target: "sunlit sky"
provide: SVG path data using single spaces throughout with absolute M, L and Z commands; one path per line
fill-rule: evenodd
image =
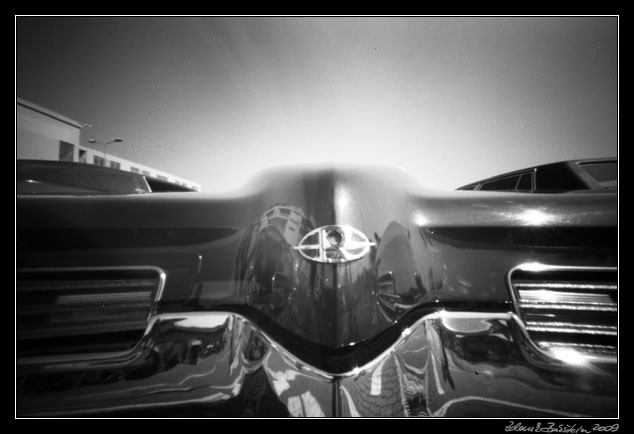
M 221 191 L 237 186 L 259 169 L 279 165 L 321 162 L 379 163 L 401 167 L 432 188 L 451 189 L 488 176 L 552 161 L 618 155 L 618 17 L 16 17 L 16 96 L 89 125 L 82 132 L 82 145 L 91 137 L 104 142 L 120 136 L 125 142 L 108 146 L 109 153 L 198 181 L 205 191 Z

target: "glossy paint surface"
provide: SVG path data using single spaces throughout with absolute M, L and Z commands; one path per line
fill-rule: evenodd
M 167 276 L 154 327 L 161 322 L 172 333 L 159 333 L 170 353 L 183 373 L 174 376 L 148 367 L 144 378 L 111 382 L 113 402 L 79 407 L 62 403 L 47 392 L 17 395 L 23 413 L 44 411 L 99 411 L 121 405 L 121 411 L 151 411 L 165 404 L 175 408 L 202 408 L 211 415 L 239 415 L 237 400 L 246 384 L 258 384 L 280 406 L 250 412 L 257 415 L 322 413 L 326 415 L 381 415 L 389 410 L 346 404 L 359 401 L 361 393 L 376 405 L 377 380 L 365 381 L 376 374 L 379 365 L 399 378 L 402 397 L 390 403 L 391 415 L 451 415 L 474 411 L 480 416 L 510 410 L 494 400 L 509 401 L 520 414 L 548 413 L 554 404 L 543 405 L 548 396 L 578 395 L 583 402 L 586 392 L 599 390 L 603 407 L 576 412 L 556 404 L 555 414 L 613 414 L 616 410 L 616 372 L 599 375 L 604 386 L 583 380 L 591 369 L 543 383 L 544 374 L 534 366 L 550 367 L 551 360 L 540 365 L 522 349 L 530 347 L 517 332 L 514 319 L 496 319 L 513 311 L 506 275 L 511 268 L 530 262 L 565 266 L 617 266 L 617 194 L 533 195 L 471 192 L 427 193 L 402 172 L 381 168 L 271 171 L 259 177 L 244 189 L 232 195 L 213 197 L 200 194 L 94 197 L 19 197 L 17 205 L 17 267 L 23 269 L 38 267 L 155 266 L 165 270 Z M 192 340 L 196 346 L 205 345 L 196 327 L 172 327 L 171 319 L 185 317 L 224 315 L 232 320 L 218 329 L 233 337 L 238 322 L 268 343 L 259 350 L 276 366 L 258 380 L 250 379 L 254 372 L 268 372 L 264 367 L 225 354 L 232 345 L 208 357 L 205 367 L 179 362 Z M 374 243 L 367 254 L 353 261 L 333 264 L 313 262 L 294 249 L 309 231 L 331 225 L 346 225 L 356 229 Z M 205 378 L 202 396 L 176 398 L 169 404 L 149 399 L 144 407 L 128 407 L 128 382 L 151 388 L 151 384 L 179 382 L 190 375 L 203 377 L 212 369 L 222 373 Z M 457 336 L 450 341 L 440 318 L 420 320 L 439 311 L 484 312 L 494 319 L 463 323 Z M 384 355 L 411 325 L 416 324 L 418 348 L 403 350 L 398 358 Z M 483 337 L 491 352 L 469 356 L 478 347 L 467 329 L 474 324 L 484 333 L 501 327 L 509 338 Z M 279 395 L 275 381 L 291 381 L 285 375 L 306 383 L 290 395 Z M 19 364 L 18 372 L 27 382 L 41 374 L 42 364 Z M 522 389 L 522 384 L 541 392 L 521 398 L 503 394 L 509 389 Z M 283 363 L 292 359 L 312 368 L 295 372 Z M 218 363 L 245 365 L 243 376 L 230 367 L 220 368 Z M 491 392 L 465 404 L 484 385 Z M 480 369 L 494 376 L 457 374 Z M 363 364 L 366 376 L 347 375 Z M 224 396 L 215 385 L 237 388 Z M 148 353 L 139 354 L 135 363 L 147 364 Z M 421 354 L 421 360 L 404 355 L 415 350 Z M 241 332 L 230 339 L 242 341 L 249 338 Z M 436 379 L 438 365 L 447 372 Z M 152 340 L 145 351 L 155 348 L 158 341 Z M 516 376 L 523 378 L 515 382 L 502 379 Z M 73 388 L 68 396 L 82 396 Z M 160 351 L 155 360 L 166 358 Z

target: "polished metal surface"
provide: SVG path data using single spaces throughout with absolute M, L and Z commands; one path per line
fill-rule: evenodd
M 108 272 L 115 271 L 142 271 L 147 270 L 156 272 L 158 279 L 158 285 L 154 294 L 154 301 L 157 302 L 161 299 L 165 285 L 166 275 L 165 271 L 160 267 L 153 265 L 136 265 L 132 266 L 111 266 L 61 267 L 52 267 L 48 268 L 38 267 L 19 268 L 16 274 L 22 274 L 35 275 L 39 273 L 58 273 L 62 275 L 71 275 L 74 273 L 80 273 L 100 272 L 104 271 Z
M 524 307 L 534 306 L 527 318 L 507 272 L 520 264 L 559 264 L 570 267 L 614 268 L 618 261 L 618 196 L 613 193 L 546 195 L 425 191 L 403 173 L 391 170 L 329 169 L 271 171 L 240 191 L 224 195 L 190 195 L 168 194 L 98 197 L 18 197 L 16 212 L 16 268 L 120 267 L 152 264 L 165 272 L 163 293 L 145 335 L 132 351 L 101 358 L 89 354 L 17 360 L 16 401 L 19 415 L 298 416 L 416 415 L 425 416 L 614 416 L 617 412 L 617 383 L 616 346 L 602 341 L 613 336 L 586 334 L 593 342 L 564 339 L 569 334 L 531 331 L 533 326 L 556 327 L 572 324 L 582 332 L 585 324 L 602 325 L 603 315 L 617 315 L 617 305 L 607 304 L 607 297 L 619 297 L 610 282 L 567 282 L 521 288 Z M 296 249 L 310 232 L 329 227 L 320 243 L 309 243 L 329 249 L 347 244 L 345 227 L 356 228 L 367 240 L 368 252 L 353 261 L 334 263 L 313 262 Z M 541 303 L 538 293 L 542 292 L 558 302 Z M 575 317 L 581 307 L 587 322 Z
M 134 266 L 34 268 L 21 268 L 16 271 L 17 279 L 16 292 L 18 301 L 16 315 L 17 326 L 16 341 L 20 363 L 32 363 L 43 364 L 52 361 L 100 358 L 125 355 L 133 352 L 156 311 L 165 286 L 166 274 L 159 266 Z M 130 335 L 137 332 L 136 338 Z
M 302 256 L 309 260 L 322 263 L 342 263 L 352 261 L 359 259 L 368 253 L 371 247 L 377 246 L 375 242 L 370 242 L 366 236 L 361 232 L 353 227 L 342 225 L 331 225 L 315 229 L 305 235 L 300 242 L 294 249 L 299 251 Z
M 453 312 L 441 311 L 422 317 L 403 331 L 395 343 L 369 362 L 339 374 L 333 374 L 305 363 L 241 315 L 221 312 L 162 314 L 155 317 L 144 338 L 139 358 L 119 365 L 115 359 L 54 365 L 18 375 L 18 414 L 24 416 L 180 415 L 187 416 L 358 416 L 551 417 L 614 416 L 616 409 L 616 378 L 614 365 L 597 364 L 578 353 L 565 360 L 557 359 L 531 344 L 517 317 L 510 313 Z
M 444 311 L 424 318 L 408 331 L 408 336 L 383 358 L 372 365 L 360 370 L 359 375 L 341 380 L 343 399 L 342 414 L 346 416 L 386 416 L 391 415 L 433 417 L 578 417 L 601 414 L 607 416 L 611 414 L 610 406 L 615 405 L 616 397 L 610 397 L 617 385 L 612 376 L 614 370 L 608 365 L 599 368 L 571 349 L 570 359 L 553 361 L 550 355 L 536 348 L 525 335 L 518 318 L 512 314 L 492 314 Z M 602 378 L 609 382 L 593 390 L 596 400 L 590 394 L 585 396 L 583 380 L 588 375 L 593 378 L 591 384 L 598 386 L 594 381 Z
M 17 386 L 18 414 L 24 416 L 52 416 L 149 415 L 216 416 L 223 415 L 246 416 L 332 416 L 332 379 L 304 367 L 258 329 L 253 323 L 238 315 L 223 313 L 158 314 L 152 321 L 134 359 L 85 360 L 74 363 L 49 364 L 39 369 L 33 368 L 18 377 Z
M 536 286 L 537 290 L 523 290 L 526 286 L 516 282 L 514 286 L 518 291 L 519 297 L 523 306 L 534 306 L 537 308 L 541 305 L 547 305 L 553 303 L 558 304 L 585 305 L 608 307 L 613 307 L 615 303 L 612 300 L 609 294 L 595 293 L 587 293 L 552 291 L 540 289 L 545 286 Z M 616 289 L 616 286 L 610 286 L 610 289 Z M 586 285 L 591 288 L 591 285 Z
M 526 263 L 513 268 L 508 275 L 509 283 L 517 310 L 533 340 L 541 347 L 555 352 L 559 348 L 576 348 L 580 351 L 593 352 L 604 354 L 611 352 L 616 362 L 616 340 L 618 333 L 617 318 L 618 306 L 617 269 L 612 267 L 591 267 L 557 266 L 538 263 Z

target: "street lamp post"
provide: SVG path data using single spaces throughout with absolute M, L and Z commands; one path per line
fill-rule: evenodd
M 109 144 L 114 143 L 118 143 L 123 142 L 123 138 L 117 138 L 105 143 L 97 141 L 98 140 L 92 139 L 88 139 L 87 141 L 92 144 L 101 144 L 104 146 L 103 151 L 104 166 L 105 166 L 106 156 L 106 146 Z

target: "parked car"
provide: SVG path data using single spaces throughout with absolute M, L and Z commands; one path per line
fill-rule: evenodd
M 599 191 L 615 191 L 618 186 L 618 162 L 616 158 L 593 159 L 565 161 L 537 166 L 492 177 L 460 187 L 458 190 L 509 191 L 532 193 L 557 193 L 590 190 Z
M 544 195 L 427 191 L 402 171 L 382 167 L 270 169 L 233 194 L 158 194 L 58 195 L 18 194 L 16 209 L 16 411 L 19 416 L 119 416 L 196 417 L 222 416 L 618 417 L 617 310 L 618 219 L 617 192 Z
M 41 160 L 16 160 L 16 194 L 53 194 L 73 195 L 138 194 L 158 192 L 180 191 L 184 192 L 197 190 L 177 184 L 152 177 L 116 169 L 82 163 Z

